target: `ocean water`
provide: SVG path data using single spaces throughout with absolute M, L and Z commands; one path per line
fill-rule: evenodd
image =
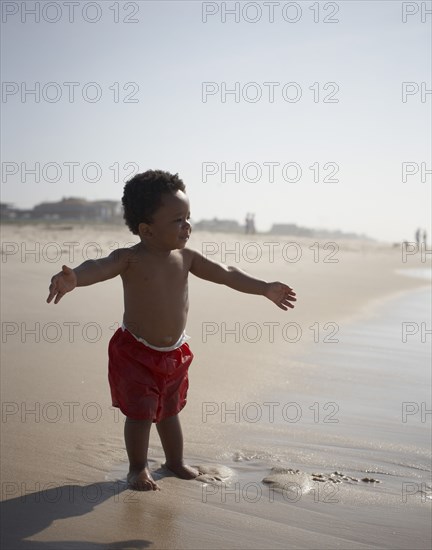
M 296 393 L 294 381 L 289 392 L 283 391 L 268 396 L 269 400 L 288 403 L 285 417 L 275 416 L 272 445 L 280 451 L 285 449 L 284 460 L 293 467 L 308 471 L 318 468 L 320 472 L 341 471 L 345 474 L 360 478 L 372 476 L 383 484 L 378 488 L 398 496 L 410 483 L 417 488 L 423 499 L 431 499 L 431 407 L 431 306 L 432 300 L 431 289 L 426 287 L 406 294 L 375 309 L 373 315 L 362 320 L 340 325 L 337 343 L 319 343 L 301 359 L 304 369 L 304 377 L 310 377 L 305 390 Z

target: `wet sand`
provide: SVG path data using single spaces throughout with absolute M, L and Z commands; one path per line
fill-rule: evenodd
M 299 300 L 294 311 L 283 312 L 261 297 L 244 295 L 191 277 L 188 331 L 195 357 L 191 370 L 188 403 L 181 415 L 188 461 L 202 469 L 201 480 L 184 482 L 162 470 L 163 454 L 156 430 L 152 430 L 150 449 L 151 465 L 162 491 L 145 495 L 126 489 L 127 463 L 122 434 L 123 416 L 110 406 L 107 376 L 107 344 L 123 315 L 120 279 L 76 290 L 55 307 L 45 304 L 49 279 L 64 262 L 73 267 L 100 251 L 104 253 L 133 240 L 125 228 L 80 226 L 72 228 L 3 226 L 2 283 L 2 485 L 3 547 L 28 549 L 253 548 L 430 548 L 430 415 L 429 372 L 424 366 L 430 357 L 426 341 L 422 342 L 422 321 L 430 330 L 430 314 L 424 308 L 426 280 L 403 275 L 411 269 L 424 270 L 431 266 L 418 254 L 403 260 L 401 250 L 386 244 L 349 241 L 317 244 L 307 239 L 196 233 L 188 245 L 267 280 L 282 280 L 296 289 Z M 407 332 L 419 329 L 402 343 L 402 322 Z M 404 401 L 406 423 L 401 420 Z

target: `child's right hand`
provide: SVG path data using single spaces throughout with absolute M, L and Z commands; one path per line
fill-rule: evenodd
M 49 289 L 49 295 L 47 299 L 47 303 L 50 303 L 55 296 L 54 304 L 57 304 L 66 293 L 72 291 L 77 285 L 77 277 L 74 271 L 70 268 L 63 264 L 61 272 L 52 277 L 51 282 Z

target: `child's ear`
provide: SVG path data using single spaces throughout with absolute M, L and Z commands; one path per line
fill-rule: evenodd
M 152 236 L 152 232 L 151 227 L 149 224 L 145 223 L 140 223 L 138 227 L 138 232 L 140 237 L 142 238 L 147 237 L 147 238 Z

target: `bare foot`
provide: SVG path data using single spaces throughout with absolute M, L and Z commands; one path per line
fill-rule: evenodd
M 160 490 L 159 486 L 156 483 L 153 479 L 147 466 L 141 470 L 135 471 L 130 471 L 127 476 L 127 480 L 129 488 L 134 490 L 143 491 L 156 490 Z
M 170 464 L 166 463 L 162 465 L 178 477 L 182 479 L 186 479 L 187 480 L 196 478 L 199 474 L 198 470 L 182 463 L 178 464 Z

